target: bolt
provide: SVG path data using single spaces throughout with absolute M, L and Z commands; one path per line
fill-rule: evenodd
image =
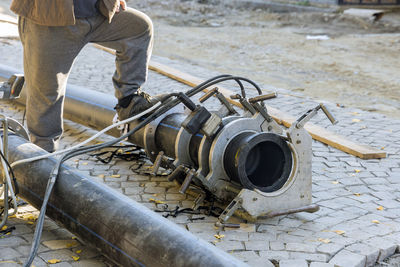
M 251 200 L 256 201 L 258 200 L 258 198 L 254 198 Z

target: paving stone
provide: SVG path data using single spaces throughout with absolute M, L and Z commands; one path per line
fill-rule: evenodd
M 35 257 L 35 259 L 33 261 L 32 266 L 45 267 L 45 266 L 47 267 L 48 265 L 49 264 L 44 261 L 39 257 Z M 24 262 L 28 259 L 26 258 L 21 258 L 19 260 L 22 262 Z
M 397 244 L 396 244 L 392 241 L 387 240 L 383 237 L 374 237 L 364 242 L 364 243 L 369 245 L 380 249 L 380 253 L 377 261 L 382 261 L 388 257 L 394 254 L 398 246 Z
M 269 242 L 270 246 L 270 249 L 273 250 L 284 250 L 285 248 L 285 243 L 276 241 L 271 241 Z
M 247 262 L 251 260 L 260 258 L 259 254 L 258 256 L 254 251 L 241 251 L 239 252 L 232 252 L 231 256 L 232 255 L 237 258 L 245 262 Z
M 330 259 L 329 258 L 326 254 L 313 253 L 295 252 L 289 252 L 289 258 L 292 259 L 303 259 L 309 261 L 315 261 L 326 262 Z
M 67 249 L 59 249 L 61 250 L 57 250 L 41 253 L 39 253 L 38 256 L 44 260 L 46 262 L 48 262 L 48 260 L 55 259 L 57 259 L 61 261 L 69 261 L 73 260 L 72 256 L 77 257 L 79 257 L 79 255 Z
M 167 188 L 161 187 L 145 187 L 145 188 L 144 192 L 147 193 L 156 194 L 165 193 L 166 189 Z
M 245 248 L 242 242 L 240 241 L 225 241 L 223 240 L 215 244 L 217 247 L 225 251 L 236 250 L 244 250 Z
M 263 267 L 275 267 L 275 266 L 272 262 L 267 259 L 261 257 L 257 257 L 259 258 L 252 259 L 246 262 L 249 266 L 258 267 L 262 266 Z
M 235 231 L 220 231 L 219 233 L 220 235 L 224 235 L 224 240 L 228 240 L 243 241 L 248 241 L 249 239 L 249 233 L 245 232 Z
M 303 222 L 297 219 L 286 218 L 282 218 L 284 219 L 280 220 L 279 224 L 281 225 L 285 225 L 286 226 L 295 228 L 301 225 L 302 223 Z
M 280 260 L 289 259 L 289 252 L 285 251 L 260 251 L 260 256 L 263 257 L 264 257 L 270 260 L 274 260 L 278 261 Z
M 327 263 L 317 262 L 311 262 L 309 266 L 310 267 L 337 267 L 333 264 Z
M 356 230 L 351 230 L 346 232 L 345 234 L 346 236 L 355 239 L 353 240 L 358 240 L 363 241 L 361 240 L 366 240 L 374 236 L 374 233 L 369 233 L 371 232 L 363 231 L 358 229 Z M 364 228 L 363 229 L 364 231 Z
M 19 267 L 22 265 L 20 264 L 15 261 L 6 260 L 8 261 L 4 261 L 0 262 L 0 267 Z
M 183 194 L 167 194 L 166 199 L 167 200 L 185 200 L 187 196 Z
M 125 187 L 125 193 L 126 195 L 130 195 L 139 194 L 144 192 L 144 188 L 142 187 Z
M 216 233 L 215 224 L 213 223 L 205 223 L 201 224 L 197 223 L 188 223 L 187 226 L 189 231 L 194 233 L 199 232 L 212 232 Z M 215 234 L 211 234 L 212 236 Z
M 286 246 L 286 250 L 290 251 L 303 252 L 307 252 L 312 253 L 316 252 L 316 245 L 301 243 L 287 243 Z
M 66 240 L 50 240 L 42 242 L 42 244 L 51 249 L 54 250 L 69 248 L 71 248 L 79 246 L 80 244 L 77 240 L 73 240 L 70 239 Z
M 59 226 L 54 222 L 48 218 L 46 217 L 44 221 L 43 228 L 47 230 L 48 231 L 55 230 L 60 228 L 60 226 Z
M 71 267 L 72 265 L 70 263 L 66 262 L 59 262 L 61 263 L 51 264 L 51 267 Z
M 279 267 L 308 267 L 308 264 L 306 260 L 283 260 L 279 261 Z
M 390 199 L 389 200 L 385 200 L 377 201 L 376 203 L 379 205 L 384 207 L 388 209 L 393 208 L 398 208 L 400 206 L 400 202 L 398 200 Z
M 21 256 L 21 254 L 14 249 L 13 248 L 5 247 L 4 249 L 4 247 L 0 249 L 0 260 L 16 260 L 20 258 Z
M 329 262 L 329 263 L 340 266 L 341 267 L 364 267 L 366 263 L 366 256 L 357 254 L 354 253 L 346 250 L 342 250 L 334 256 Z
M 254 240 L 256 241 L 249 241 L 245 242 L 245 246 L 246 250 L 255 250 L 253 251 L 269 250 L 269 242 L 267 241 L 260 241 Z
M 70 264 L 74 267 L 105 267 L 107 266 L 104 262 L 103 260 L 78 260 L 80 261 L 73 262 Z
M 317 247 L 317 252 L 319 252 L 327 254 L 330 256 L 332 256 L 334 255 L 345 247 L 346 246 L 342 244 L 332 243 L 329 243 L 325 244 L 321 244 L 321 245 Z
M 291 243 L 296 242 L 302 241 L 307 238 L 304 237 L 301 237 L 295 236 L 285 233 L 278 235 L 277 240 L 278 241 L 286 243 L 293 242 Z
M 28 256 L 30 252 L 31 248 L 31 244 L 30 244 L 26 246 L 18 246 L 14 248 L 18 251 L 18 252 L 24 256 Z M 50 250 L 49 248 L 42 245 L 39 245 L 38 253 L 45 252 Z
M 5 238 L 0 238 L 0 247 L 14 247 L 22 245 L 24 245 L 28 244 L 27 241 L 26 241 L 20 237 L 10 235 L 8 236 L 3 237 Z
M 17 225 L 15 225 L 16 229 L 11 233 L 14 235 L 21 235 L 29 233 L 33 233 L 33 230 L 29 227 L 25 225 L 21 224 Z M 46 229 L 48 229 L 47 226 Z
M 314 231 L 301 229 L 302 228 L 298 228 L 295 230 L 290 232 L 290 235 L 302 237 L 312 237 L 315 233 Z
M 253 233 L 249 233 L 249 240 L 256 241 L 275 241 L 277 238 L 277 234 L 272 231 L 268 233 L 257 233 L 259 232 Z
M 357 254 L 364 255 L 366 256 L 366 266 L 373 266 L 376 262 L 378 258 L 380 251 L 376 247 L 372 247 L 372 246 L 360 243 L 356 243 L 358 244 L 349 245 L 351 246 L 346 247 L 346 250 L 350 251 Z

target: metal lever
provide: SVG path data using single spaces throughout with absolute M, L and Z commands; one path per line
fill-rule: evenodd
M 322 110 L 333 125 L 337 124 L 338 122 L 331 112 L 330 112 L 324 104 L 320 103 L 320 104 Z
M 224 105 L 227 109 L 230 115 L 231 114 L 237 114 L 237 112 L 236 111 L 228 101 L 224 95 L 219 92 L 218 87 L 216 87 L 209 91 L 200 98 L 199 99 L 200 103 L 203 103 L 211 97 L 215 95 L 222 105 Z
M 151 173 L 152 175 L 156 175 L 161 165 L 164 154 L 164 152 L 162 151 L 160 151 L 155 160 L 153 165 Z
M 203 103 L 207 100 L 214 95 L 218 93 L 218 87 L 213 88 L 212 90 L 210 90 L 201 97 L 199 98 L 199 102 L 202 103 Z
M 181 194 L 185 194 L 185 193 L 189 187 L 195 175 L 196 170 L 195 169 L 191 169 L 188 173 L 179 190 L 179 191 Z
M 230 98 L 236 100 L 240 100 L 238 101 L 242 104 L 243 108 L 250 112 L 250 113 L 254 115 L 257 112 L 255 108 L 248 102 L 246 98 L 244 98 L 240 95 L 238 94 L 234 94 L 236 95 L 231 95 Z
M 249 99 L 249 103 L 254 103 L 270 99 L 275 98 L 277 97 L 277 93 L 275 92 L 267 94 L 254 97 Z
M 243 97 L 239 94 L 234 94 L 236 95 L 231 95 L 230 98 L 234 100 L 237 100 L 242 98 Z
M 255 109 L 265 118 L 267 122 L 271 122 L 273 120 L 271 116 L 268 113 L 266 109 L 267 108 L 262 107 L 259 103 L 254 103 L 252 104 Z
M 175 180 L 179 180 L 179 178 L 181 178 L 185 173 L 186 175 L 187 168 L 185 166 L 181 165 L 180 165 L 168 176 L 167 180 L 171 182 Z

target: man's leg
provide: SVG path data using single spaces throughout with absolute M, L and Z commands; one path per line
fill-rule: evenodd
M 151 55 L 153 39 L 153 27 L 150 18 L 142 12 L 130 8 L 126 10 L 116 14 L 110 24 L 105 18 L 101 23 L 95 23 L 98 18 L 93 18 L 94 28 L 89 37 L 89 41 L 111 48 L 116 50 L 116 70 L 113 79 L 114 86 L 116 90 L 115 95 L 120 100 L 127 96 L 131 95 L 144 84 L 147 78 L 147 70 L 149 59 Z
M 81 29 L 72 26 L 64 27 L 50 27 L 38 25 L 29 20 L 21 17 L 19 27 L 21 40 L 24 48 L 24 68 L 27 93 L 27 104 L 26 109 L 28 129 L 30 133 L 32 142 L 50 152 L 56 150 L 58 142 L 63 130 L 62 113 L 67 79 L 72 65 L 75 58 L 84 45 L 81 31 L 89 31 L 90 27 L 82 25 Z

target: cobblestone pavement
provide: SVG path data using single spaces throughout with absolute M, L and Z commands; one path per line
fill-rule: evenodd
M 242 225 L 241 229 L 221 231 L 214 227 L 215 217 L 203 216 L 204 220 L 192 220 L 192 215 L 183 215 L 168 218 L 186 228 L 192 233 L 243 260 L 253 266 L 297 266 L 317 267 L 322 266 L 372 266 L 395 253 L 400 247 L 400 122 L 381 115 L 326 103 L 339 120 L 339 124 L 332 126 L 322 114 L 314 118 L 313 122 L 356 141 L 388 151 L 388 158 L 380 160 L 362 160 L 315 141 L 313 143 L 313 200 L 322 208 L 314 214 L 305 213 L 276 217 Z M 92 157 L 86 155 L 67 162 L 95 180 L 103 183 L 154 210 L 161 207 L 151 199 L 162 201 L 170 206 L 191 207 L 193 197 L 179 194 L 175 185 L 164 178 L 137 174 L 130 170 L 137 167 L 137 163 L 115 160 L 106 165 L 99 163 Z M 62 261 L 51 266 L 100 266 L 110 264 L 94 250 L 73 239 L 71 234 L 47 220 L 40 250 L 35 265 L 44 267 L 50 259 L 58 259 Z M 70 77 L 70 83 L 113 94 L 111 78 L 113 71 L 113 56 L 89 46 L 83 50 L 76 63 Z M 10 220 L 8 227 L 16 226 L 16 231 L 0 239 L 0 266 L 15 266 L 27 256 L 35 224 L 33 220 L 38 211 L 27 205 L 17 217 Z M 281 95 L 267 104 L 296 116 L 318 103 L 304 96 L 264 85 L 265 91 L 275 90 Z M 0 39 L 0 63 L 21 69 L 21 47 L 17 41 Z M 147 91 L 152 94 L 186 89 L 188 87 L 150 71 Z M 85 127 L 66 120 L 62 144 L 66 147 L 83 140 L 95 132 Z M 209 78 L 216 74 L 204 69 L 155 56 L 153 59 L 202 78 Z M 20 120 L 23 112 L 22 107 L 7 103 L 1 103 L 0 112 Z M 233 222 L 246 223 L 240 219 L 232 218 Z M 236 89 L 227 84 L 228 89 Z M 217 240 L 216 235 L 224 236 Z

